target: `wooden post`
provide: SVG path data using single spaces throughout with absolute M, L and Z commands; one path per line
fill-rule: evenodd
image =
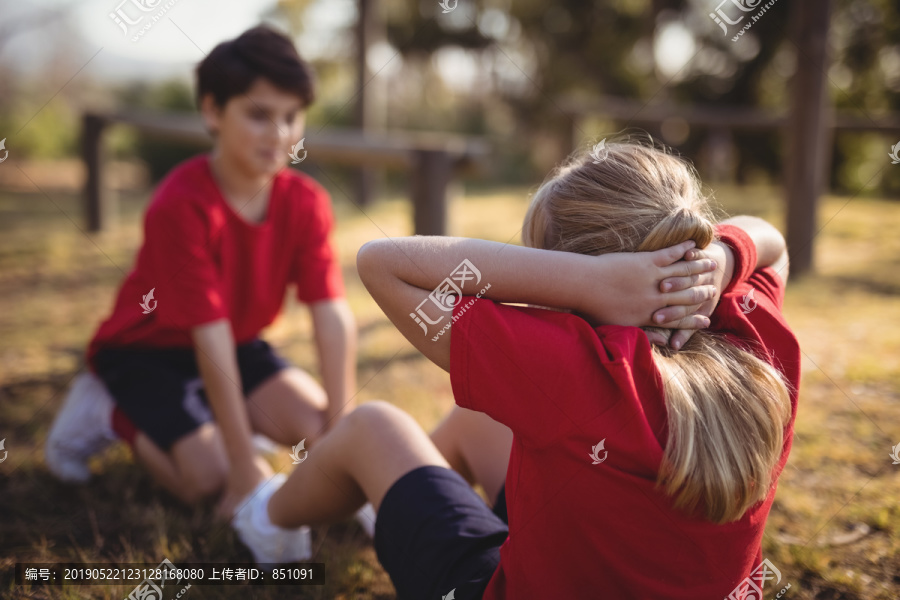
M 733 180 L 734 150 L 732 131 L 724 127 L 712 127 L 707 133 L 701 152 L 701 163 L 703 167 L 703 179 L 716 183 Z
M 573 112 L 564 112 L 562 118 L 562 155 L 561 160 L 565 158 L 575 151 L 579 143 L 581 142 L 578 131 L 578 122 L 577 115 Z
M 371 101 L 369 92 L 366 88 L 371 76 L 371 71 L 368 66 L 367 53 L 371 41 L 374 13 L 374 0 L 357 0 L 358 20 L 356 31 L 357 95 L 355 110 L 355 117 L 356 125 L 360 131 L 365 132 L 371 124 Z M 372 200 L 372 190 L 375 180 L 374 172 L 369 168 L 362 166 L 355 173 L 355 189 L 357 201 L 360 206 L 368 206 Z
M 794 4 L 794 27 L 797 50 L 797 67 L 794 75 L 789 119 L 787 129 L 788 151 L 785 162 L 785 177 L 787 193 L 787 242 L 789 250 L 791 274 L 801 275 L 814 269 L 813 239 L 816 234 L 816 219 L 818 199 L 821 192 L 826 160 L 830 153 L 826 152 L 825 144 L 830 138 L 826 131 L 826 122 L 828 94 L 826 83 L 826 72 L 828 67 L 827 42 L 832 0 L 796 0 Z
M 106 191 L 103 186 L 103 170 L 104 164 L 103 133 L 107 122 L 99 115 L 85 114 L 82 121 L 82 154 L 86 169 L 86 176 L 84 193 L 85 211 L 88 231 L 97 232 L 108 227 L 116 209 L 114 196 Z
M 418 235 L 447 235 L 447 188 L 453 173 L 453 162 L 448 152 L 437 150 L 419 150 L 414 152 L 414 163 L 412 171 L 412 194 L 414 215 L 414 232 Z

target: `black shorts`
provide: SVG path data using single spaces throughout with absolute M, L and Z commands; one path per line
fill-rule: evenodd
M 374 543 L 378 559 L 390 576 L 397 592 L 398 600 L 439 600 L 455 589 L 454 598 L 471 600 L 480 598 L 500 562 L 499 548 L 508 537 L 508 525 L 497 513 L 506 514 L 505 495 L 502 488 L 493 511 L 463 478 L 453 470 L 436 466 L 422 466 L 404 475 L 387 491 L 377 514 Z
M 194 348 L 103 348 L 95 356 L 93 362 L 97 375 L 104 383 L 118 406 L 140 431 L 144 433 L 162 449 L 168 451 L 176 441 L 197 429 L 200 425 L 213 419 L 197 364 Z M 268 343 L 260 339 L 236 346 L 236 355 L 245 399 L 258 385 L 289 365 L 285 360 L 276 355 Z

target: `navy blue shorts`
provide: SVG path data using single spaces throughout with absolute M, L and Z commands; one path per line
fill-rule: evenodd
M 398 600 L 440 600 L 455 589 L 454 598 L 471 600 L 480 598 L 500 562 L 500 547 L 508 537 L 508 525 L 498 514 L 506 514 L 505 495 L 502 488 L 493 511 L 456 471 L 438 466 L 422 466 L 404 475 L 387 491 L 377 514 L 374 543 L 378 559 L 390 576 L 397 592 Z
M 175 442 L 197 429 L 200 425 L 213 419 L 197 364 L 194 348 L 103 348 L 95 356 L 93 362 L 97 375 L 104 383 L 118 406 L 140 431 L 144 433 L 162 449 L 168 451 Z M 236 356 L 245 398 L 258 386 L 289 364 L 275 353 L 267 342 L 256 339 L 236 347 Z

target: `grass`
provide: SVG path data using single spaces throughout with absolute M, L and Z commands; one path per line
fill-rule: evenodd
M 120 223 L 110 232 L 90 236 L 80 231 L 81 214 L 76 195 L 59 192 L 49 194 L 0 193 L 0 439 L 5 438 L 9 458 L 0 465 L 4 483 L 0 495 L 0 596 L 30 598 L 124 598 L 132 586 L 18 587 L 11 579 L 15 562 L 131 562 L 157 565 L 164 557 L 174 562 L 250 561 L 250 553 L 239 544 L 230 529 L 212 520 L 209 507 L 183 508 L 154 485 L 121 445 L 94 461 L 95 478 L 86 486 L 65 486 L 50 476 L 43 463 L 42 444 L 69 381 L 82 368 L 85 343 L 110 309 L 118 284 L 129 270 L 141 238 L 140 217 L 147 194 L 123 196 Z M 825 198 L 819 224 L 826 225 L 816 239 L 817 275 L 790 282 L 784 314 L 802 343 L 804 368 L 794 446 L 767 527 L 763 551 L 792 585 L 785 598 L 883 600 L 900 598 L 900 466 L 892 465 L 887 453 L 900 441 L 900 324 L 900 204 L 873 199 Z M 404 200 L 387 200 L 362 212 L 337 196 L 337 237 L 351 305 L 360 326 L 359 401 L 385 398 L 411 413 L 428 430 L 454 405 L 448 375 L 418 355 L 393 328 L 363 289 L 354 269 L 355 252 L 367 239 L 408 234 L 412 217 Z M 316 559 L 327 564 L 328 583 L 321 587 L 193 587 L 185 597 L 270 599 L 284 597 L 388 599 L 395 596 L 389 579 L 377 562 L 372 545 L 354 522 L 315 528 Z M 452 234 L 516 242 L 527 201 L 527 189 L 470 193 L 454 203 L 451 215 Z M 304 308 L 289 299 L 283 314 L 265 335 L 285 357 L 316 373 L 310 323 Z M 761 187 L 718 190 L 722 211 L 761 215 L 782 228 L 780 192 Z M 287 450 L 270 457 L 276 469 L 290 465 Z M 865 525 L 868 531 L 854 542 L 840 537 Z

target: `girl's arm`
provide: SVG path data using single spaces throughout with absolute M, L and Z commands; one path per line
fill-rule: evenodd
M 711 285 L 701 285 L 674 292 L 660 293 L 659 286 L 663 278 L 712 272 L 716 267 L 710 259 L 677 263 L 695 243 L 687 242 L 657 252 L 610 254 L 595 257 L 571 253 L 541 250 L 476 239 L 419 236 L 371 241 L 360 248 L 357 259 L 359 274 L 365 286 L 388 317 L 412 344 L 437 365 L 449 370 L 452 307 L 456 294 L 484 297 L 495 301 L 531 304 L 577 312 L 594 324 L 650 325 L 665 321 L 669 327 L 702 327 L 708 325 L 708 318 L 691 314 L 715 293 Z M 656 310 L 662 320 L 652 324 L 651 317 Z
M 772 267 L 786 285 L 788 276 L 788 259 L 786 241 L 777 228 L 760 218 L 749 216 L 736 216 L 723 221 L 722 224 L 727 224 L 739 227 L 752 239 L 757 251 L 757 262 L 756 269 Z
M 789 263 L 787 247 L 783 236 L 775 227 L 762 219 L 750 216 L 736 216 L 725 220 L 720 223 L 735 226 L 743 230 L 752 240 L 757 252 L 756 270 L 771 266 L 786 285 L 788 277 Z M 693 249 L 686 252 L 686 259 L 693 260 L 705 258 L 715 260 L 719 266 L 714 278 L 714 283 L 720 293 L 728 287 L 733 276 L 734 256 L 731 248 L 718 240 L 703 250 Z M 696 329 L 680 329 L 672 333 L 668 343 L 677 349 L 684 345 Z M 711 316 L 719 300 L 718 293 L 714 298 L 702 305 L 698 311 L 699 314 Z M 674 290 L 683 289 L 691 284 L 691 279 L 686 277 L 676 277 L 668 281 Z

